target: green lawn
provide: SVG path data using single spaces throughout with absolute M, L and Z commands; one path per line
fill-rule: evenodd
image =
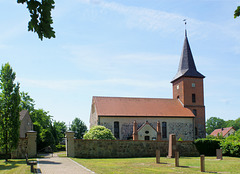
M 30 165 L 29 167 L 26 163 L 26 160 L 24 159 L 9 159 L 9 162 L 5 163 L 5 160 L 1 159 L 0 160 L 0 174 L 31 174 L 30 169 Z
M 161 164 L 155 164 L 155 158 L 125 158 L 103 159 L 91 159 L 71 158 L 77 162 L 98 174 L 118 174 L 123 173 L 121 174 L 130 173 L 132 174 L 147 173 L 200 173 L 200 157 L 182 157 L 178 160 L 181 167 L 175 167 L 174 159 L 168 159 L 162 156 L 160 160 Z M 228 157 L 224 157 L 222 161 L 216 160 L 216 157 L 205 157 L 205 167 L 206 173 L 240 173 L 240 158 Z

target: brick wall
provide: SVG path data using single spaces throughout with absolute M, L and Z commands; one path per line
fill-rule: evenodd
M 138 140 L 140 141 L 124 140 L 86 140 L 74 139 L 74 155 L 75 157 L 86 158 L 105 158 L 138 157 L 154 157 L 156 154 L 156 149 L 160 149 L 161 152 L 161 156 L 167 156 L 168 152 L 168 141 L 159 141 L 161 142 L 153 141 L 144 141 Z M 177 148 L 179 149 L 181 157 L 182 156 L 198 156 L 199 154 L 195 146 L 192 141 L 185 141 L 181 142 L 177 142 Z

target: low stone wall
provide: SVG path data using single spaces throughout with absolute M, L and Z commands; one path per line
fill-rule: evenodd
M 18 146 L 16 150 L 14 150 L 11 154 L 11 158 L 25 158 L 25 155 L 27 151 L 28 141 L 28 139 L 26 138 L 19 138 Z
M 146 141 L 140 140 L 136 141 L 128 140 L 86 140 L 74 139 L 74 143 L 71 144 L 75 147 L 71 149 L 75 152 L 71 153 L 73 157 L 88 158 L 123 158 L 128 157 L 126 158 L 133 157 L 154 157 L 156 154 L 156 150 L 159 149 L 161 153 L 161 156 L 167 156 L 168 152 L 168 141 Z M 180 153 L 180 156 L 199 156 L 199 154 L 195 146 L 192 141 L 183 141 L 181 142 L 177 142 L 177 148 Z M 70 154 L 68 151 L 67 154 Z
M 25 158 L 25 154 L 28 153 L 28 156 L 31 157 L 36 157 L 37 153 L 36 148 L 37 150 L 36 143 L 36 132 L 34 131 L 30 131 L 25 134 L 27 134 L 26 138 L 19 138 L 18 146 L 15 150 L 11 152 L 11 157 L 9 153 L 9 156 L 14 159 L 15 158 Z M 4 158 L 5 156 L 3 152 L 0 152 L 0 157 L 2 157 Z

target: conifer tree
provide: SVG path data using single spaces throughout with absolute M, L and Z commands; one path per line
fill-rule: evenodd
M 0 140 L 1 148 L 5 154 L 5 161 L 8 161 L 8 154 L 17 147 L 19 138 L 19 129 L 20 125 L 19 116 L 19 105 L 20 101 L 19 88 L 19 83 L 15 84 L 14 81 L 16 77 L 16 73 L 14 72 L 8 62 L 6 64 L 2 66 L 0 77 Z

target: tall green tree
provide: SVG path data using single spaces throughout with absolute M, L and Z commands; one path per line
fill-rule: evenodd
M 53 23 L 51 12 L 54 8 L 54 4 L 55 4 L 54 0 L 40 0 L 42 1 L 36 0 L 17 0 L 17 4 L 18 3 L 26 4 L 29 11 L 31 20 L 29 21 L 28 26 L 28 31 L 36 32 L 41 40 L 43 40 L 43 37 L 50 39 L 51 38 L 55 38 L 55 32 L 53 31 L 53 27 L 51 26 Z
M 16 77 L 16 74 L 8 63 L 6 63 L 6 64 L 2 66 L 0 77 L 0 91 L 1 89 L 0 98 L 0 141 L 2 145 L 2 149 L 4 150 L 5 154 L 5 160 L 8 161 L 8 153 L 9 153 L 16 148 L 17 148 L 19 137 L 19 129 L 20 125 L 19 116 L 19 110 L 20 99 L 19 88 L 19 83 L 15 84 L 14 81 Z
M 34 101 L 31 97 L 30 97 L 28 93 L 24 92 L 21 92 L 20 95 L 21 99 L 20 104 L 20 110 L 29 110 L 27 111 L 31 114 L 34 110 L 34 104 L 35 106 Z
M 224 128 L 225 126 L 225 122 L 224 120 L 217 117 L 212 117 L 208 119 L 206 123 L 206 132 L 208 135 L 212 133 L 215 129 Z
M 75 118 L 72 122 L 70 129 L 70 130 L 75 132 L 75 137 L 79 139 L 82 139 L 83 138 L 83 134 L 87 131 L 87 127 L 83 121 L 78 118 Z

